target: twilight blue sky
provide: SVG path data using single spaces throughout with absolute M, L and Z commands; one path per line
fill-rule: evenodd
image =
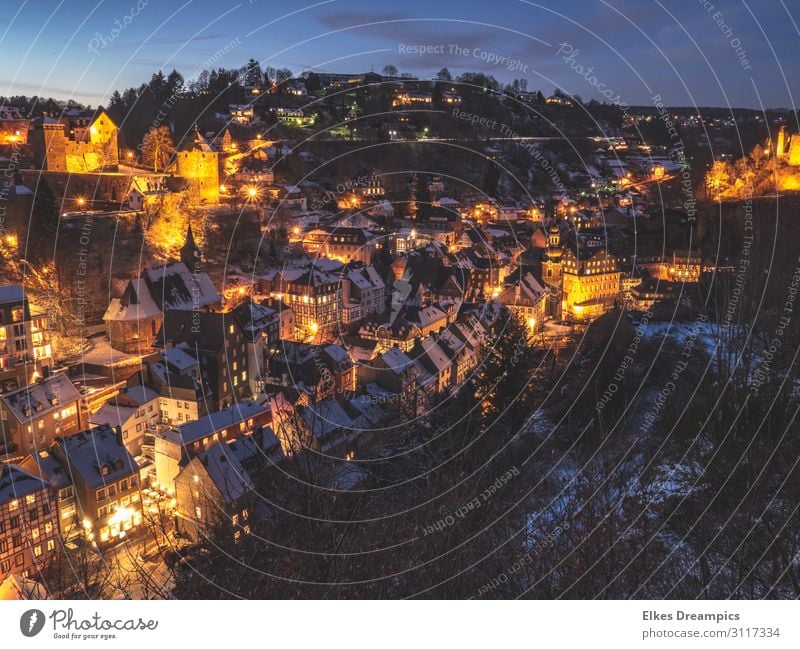
M 402 71 L 428 78 L 445 65 L 455 74 L 466 70 L 490 73 L 502 81 L 525 76 L 531 89 L 540 88 L 548 94 L 557 86 L 585 98 L 598 98 L 597 85 L 631 105 L 647 104 L 659 93 L 669 105 L 793 107 L 800 101 L 800 7 L 797 0 L 485 0 L 406 0 L 402 2 L 337 0 L 2 0 L 3 11 L 0 17 L 0 95 L 27 94 L 71 98 L 93 104 L 104 102 L 113 90 L 141 84 L 156 70 L 176 68 L 189 79 L 205 67 L 240 67 L 250 56 L 275 67 L 353 72 L 380 69 L 389 62 Z M 408 53 L 408 46 L 434 46 L 434 51 L 421 55 Z M 576 50 L 571 59 L 558 52 L 561 42 Z M 504 58 L 519 67 L 511 72 L 499 59 Z M 750 66 L 748 70 L 736 54 L 737 45 Z M 115 20 L 127 25 L 114 37 Z

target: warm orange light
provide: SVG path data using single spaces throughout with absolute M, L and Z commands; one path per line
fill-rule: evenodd
M 86 199 L 83 197 L 78 197 L 77 200 L 77 204 L 80 206 L 84 206 L 86 202 Z

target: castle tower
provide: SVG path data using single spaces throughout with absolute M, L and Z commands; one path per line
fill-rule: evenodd
M 197 272 L 201 270 L 202 262 L 201 252 L 194 239 L 191 224 L 189 224 L 187 231 L 185 242 L 180 251 L 180 259 L 186 266 L 190 272 Z
M 786 126 L 782 125 L 779 130 L 777 137 L 776 158 L 781 158 L 785 157 L 787 140 Z
M 66 158 L 66 138 L 64 130 L 64 125 L 56 121 L 46 119 L 42 126 L 42 138 L 40 157 L 43 168 L 49 171 L 67 171 Z
M 800 166 L 800 135 L 795 135 L 790 137 L 789 146 L 789 166 Z

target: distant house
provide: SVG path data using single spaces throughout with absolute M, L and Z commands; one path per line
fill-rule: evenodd
M 389 410 L 396 411 L 399 406 L 406 407 L 413 403 L 420 378 L 420 369 L 415 363 L 413 359 L 397 347 L 391 347 L 368 362 L 359 365 L 358 370 L 359 385 L 366 386 L 370 383 L 375 383 L 390 393 L 379 400 L 386 404 Z
M 532 273 L 522 269 L 518 269 L 505 278 L 500 294 L 496 299 L 520 317 L 528 328 L 530 332 L 539 331 L 543 328 L 547 305 L 547 291 L 540 281 L 535 278 Z
M 131 184 L 128 193 L 128 207 L 132 210 L 137 211 L 141 211 L 156 203 L 158 199 L 170 193 L 168 189 L 159 181 L 154 181 L 149 178 L 134 176 L 131 180 Z
M 11 450 L 8 446 L 12 446 L 16 453 L 24 456 L 48 448 L 56 436 L 69 434 L 79 431 L 81 424 L 79 405 L 81 395 L 65 373 L 58 373 L 42 379 L 30 385 L 0 396 L 0 422 L 5 433 L 3 437 L 7 452 Z
M 342 302 L 342 320 L 345 325 L 373 316 L 383 314 L 386 309 L 386 284 L 373 266 L 353 262 L 342 270 L 343 285 Z
M 28 140 L 28 135 L 31 125 L 31 121 L 27 109 L 17 106 L 5 105 L 0 108 L 0 144 L 19 145 L 27 144 Z
M 253 104 L 233 104 L 229 106 L 229 113 L 231 121 L 239 124 L 246 125 L 251 124 L 254 120 L 255 114 Z
M 356 398 L 351 401 L 345 399 L 329 398 L 298 409 L 309 435 L 302 443 L 305 447 L 312 447 L 328 455 L 332 455 L 341 459 L 351 460 L 358 456 L 358 441 L 362 434 L 376 428 L 385 416 L 380 406 L 367 397 Z M 361 404 L 356 407 L 355 402 Z
M 126 449 L 120 432 L 107 425 L 102 425 L 65 437 L 57 438 L 50 452 L 72 477 L 77 506 L 77 514 L 81 519 L 87 537 L 99 543 L 108 543 L 125 537 L 127 533 L 142 524 L 142 506 L 139 488 L 139 468 L 130 452 Z

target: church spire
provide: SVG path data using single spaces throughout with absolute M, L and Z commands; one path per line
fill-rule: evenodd
M 202 262 L 199 246 L 195 242 L 192 230 L 191 224 L 189 224 L 187 231 L 185 242 L 180 251 L 180 257 L 182 262 L 186 265 L 190 272 L 200 271 Z

